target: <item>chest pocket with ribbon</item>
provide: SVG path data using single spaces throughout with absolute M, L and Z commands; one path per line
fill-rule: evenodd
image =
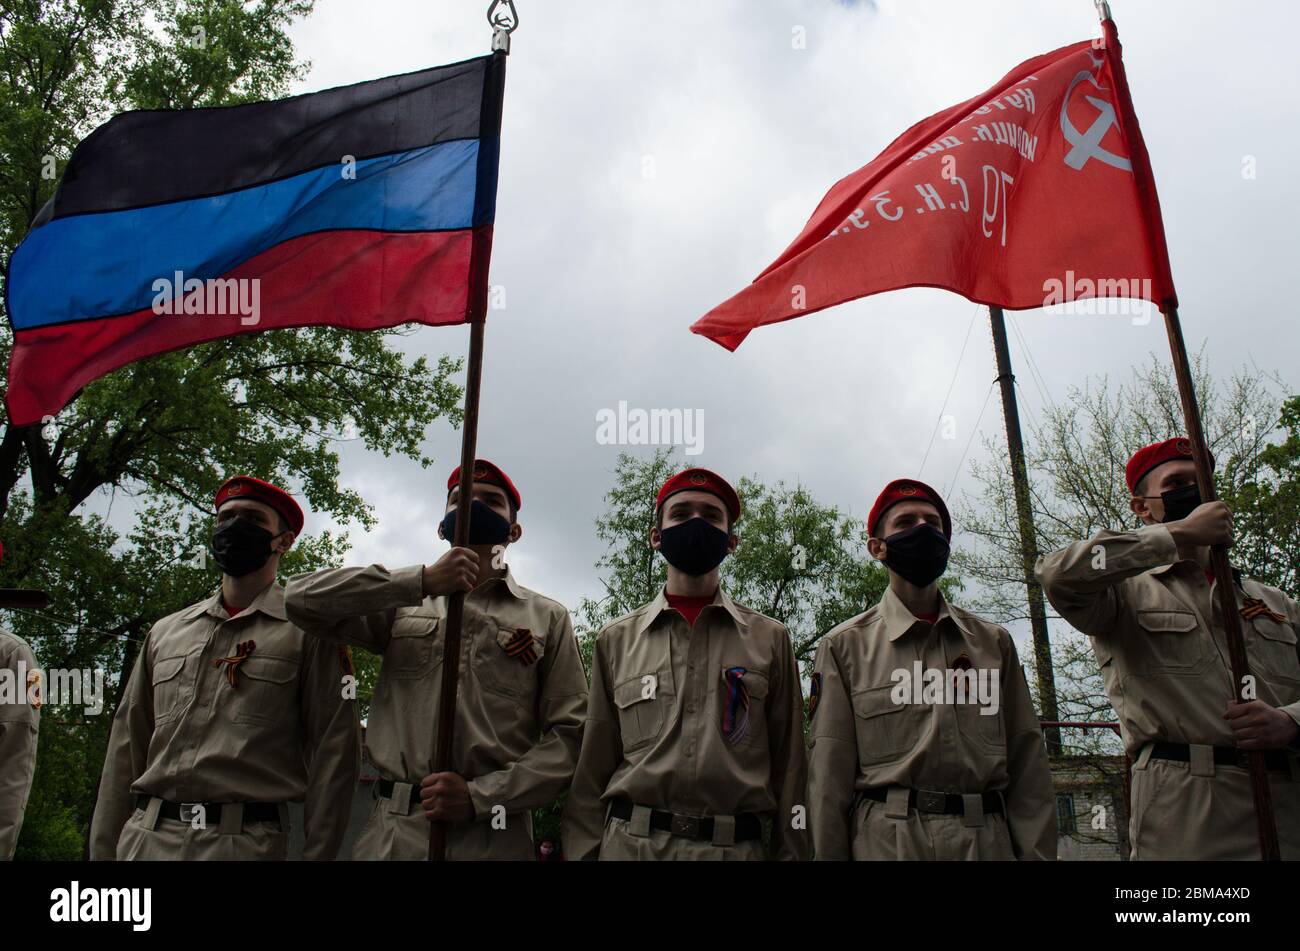
M 1267 681 L 1289 688 L 1292 696 L 1283 700 L 1289 703 L 1300 686 L 1300 657 L 1297 653 L 1297 636 L 1294 628 L 1287 622 L 1285 614 L 1273 611 L 1263 600 L 1246 598 L 1241 611 L 1246 629 L 1248 657 L 1254 670 Z
M 385 676 L 400 679 L 417 679 L 427 676 L 441 663 L 443 654 L 443 641 L 441 633 L 441 618 L 430 613 L 404 613 L 395 619 L 388 644 L 385 650 L 381 670 Z
M 475 670 L 484 688 L 516 698 L 532 698 L 537 690 L 538 670 L 546 649 L 544 633 L 521 627 L 491 627 L 475 639 Z
M 724 665 L 721 672 L 719 728 L 725 742 L 731 746 L 745 748 L 765 747 L 767 743 L 766 714 L 766 700 L 769 690 L 769 679 L 767 672 L 738 665 Z

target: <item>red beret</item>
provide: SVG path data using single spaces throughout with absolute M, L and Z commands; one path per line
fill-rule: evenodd
M 1126 466 L 1126 480 L 1130 492 L 1136 496 L 1138 482 L 1158 466 L 1171 460 L 1193 460 L 1192 444 L 1187 437 L 1177 437 L 1146 446 L 1133 454 Z M 1214 466 L 1214 458 L 1211 452 L 1210 459 L 1212 470 Z
M 493 484 L 503 488 L 512 501 L 516 512 L 521 508 L 521 498 L 518 491 L 508 476 L 496 465 L 486 460 L 476 458 L 472 481 Z M 462 468 L 458 465 L 449 476 L 447 486 L 448 495 L 457 486 Z
M 663 484 L 656 497 L 655 507 L 657 512 L 669 496 L 684 491 L 701 491 L 716 495 L 723 501 L 730 515 L 731 523 L 736 522 L 740 518 L 741 504 L 738 495 L 729 483 L 714 472 L 700 468 L 689 468 L 671 477 Z
M 233 498 L 245 498 L 266 504 L 282 515 L 295 534 L 300 534 L 304 523 L 304 516 L 302 510 L 293 498 L 281 489 L 269 483 L 251 476 L 239 475 L 227 480 L 217 491 L 214 501 L 214 510 Z
M 952 529 L 950 516 L 945 504 L 937 492 L 929 486 L 916 480 L 908 479 L 899 479 L 889 483 L 879 495 L 868 515 L 867 525 L 869 535 L 875 536 L 876 526 L 887 510 L 900 502 L 912 500 L 926 501 L 934 505 L 940 515 L 945 536 L 951 539 Z

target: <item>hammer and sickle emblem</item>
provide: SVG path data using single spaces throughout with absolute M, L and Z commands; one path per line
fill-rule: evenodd
M 1086 131 L 1080 133 L 1069 118 L 1068 108 L 1074 89 L 1085 80 L 1098 90 L 1102 88 L 1089 70 L 1083 70 L 1076 75 L 1067 88 L 1063 98 L 1060 114 L 1060 124 L 1065 137 L 1072 147 L 1064 159 L 1066 165 L 1076 170 L 1081 170 L 1089 159 L 1094 158 L 1113 167 L 1131 172 L 1132 167 L 1129 159 L 1111 152 L 1101 147 L 1100 143 L 1111 127 L 1116 124 L 1116 113 L 1110 101 L 1085 94 L 1086 101 L 1098 110 L 1098 114 Z M 1094 66 L 1101 66 L 1102 59 L 1093 59 Z

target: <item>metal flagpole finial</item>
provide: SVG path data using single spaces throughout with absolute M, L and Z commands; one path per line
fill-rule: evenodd
M 1112 19 L 1110 9 L 1107 0 L 1094 0 L 1094 4 L 1099 18 L 1102 22 L 1108 21 Z
M 516 30 L 519 24 L 519 17 L 516 9 L 513 0 L 493 0 L 487 12 L 487 20 L 493 28 L 492 52 L 499 50 L 506 54 L 510 53 L 510 34 Z

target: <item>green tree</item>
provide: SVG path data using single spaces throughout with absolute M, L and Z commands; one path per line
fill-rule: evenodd
M 114 685 L 129 668 L 151 623 L 211 593 L 219 575 L 203 554 L 211 530 L 210 499 L 223 478 L 241 471 L 274 481 L 300 494 L 313 511 L 368 529 L 374 520 L 361 494 L 340 485 L 338 447 L 344 440 L 430 465 L 419 447 L 431 422 L 460 420 L 459 360 L 405 357 L 400 342 L 410 329 L 355 333 L 333 328 L 307 328 L 233 337 L 133 364 L 89 385 L 48 426 L 5 427 L 0 439 L 0 537 L 6 543 L 0 585 L 42 588 L 53 600 L 45 613 L 10 612 L 6 621 L 30 642 L 45 667 L 101 667 Z M 286 28 L 312 11 L 312 0 L 0 0 L 0 250 L 7 259 L 55 188 L 75 143 L 110 115 L 126 109 L 227 105 L 284 95 L 308 65 L 297 59 Z M 18 856 L 75 858 L 88 825 L 118 688 L 97 718 L 67 708 L 45 710 L 35 782 Z M 325 534 L 300 540 L 283 566 L 286 574 L 340 563 L 347 537 Z M 357 656 L 364 707 L 376 661 Z M 7 325 L 0 332 L 0 348 L 7 353 L 12 341 Z

